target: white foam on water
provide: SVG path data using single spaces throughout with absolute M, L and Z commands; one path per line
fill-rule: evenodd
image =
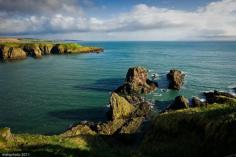
M 231 89 L 236 88 L 236 84 L 231 84 L 233 85 L 230 85 L 227 87 Z
M 159 97 L 163 95 L 160 93 L 154 93 L 153 96 L 158 96 Z
M 201 102 L 205 102 L 207 100 L 205 98 L 201 98 L 200 100 Z
M 236 96 L 236 93 L 234 92 L 228 92 L 234 96 Z

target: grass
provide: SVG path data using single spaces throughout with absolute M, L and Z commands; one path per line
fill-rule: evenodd
M 130 138 L 135 135 L 129 135 L 124 134 L 119 136 L 89 135 L 81 135 L 69 137 L 64 137 L 56 135 L 51 136 L 24 134 L 15 134 L 13 140 L 9 141 L 0 140 L 0 150 L 3 152 L 16 152 L 20 151 L 29 152 L 35 156 L 66 156 L 111 157 L 144 157 L 142 156 L 148 157 L 157 156 L 161 157 L 196 156 L 224 156 L 236 153 L 234 146 L 236 142 L 236 103 L 224 104 L 213 104 L 206 107 L 185 109 L 152 116 L 149 124 L 144 131 L 144 134 L 136 135 L 134 136 L 137 138 Z
M 142 150 L 146 156 L 154 156 L 154 154 L 161 157 L 170 156 L 223 156 L 231 154 L 236 153 L 236 151 L 233 146 L 236 142 L 236 103 L 234 104 L 214 104 L 207 107 L 198 108 L 194 108 L 176 111 L 169 113 L 165 113 L 158 116 L 153 116 L 150 130 L 146 134 L 141 147 Z

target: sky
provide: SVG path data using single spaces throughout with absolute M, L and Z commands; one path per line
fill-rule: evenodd
M 28 37 L 54 39 L 82 40 L 93 41 L 175 41 L 214 40 L 236 40 L 236 0 L 0 0 L 0 36 Z

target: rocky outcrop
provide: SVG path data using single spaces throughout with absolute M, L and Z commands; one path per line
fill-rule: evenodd
M 80 134 L 86 130 L 86 133 L 90 134 L 94 132 L 98 134 L 108 135 L 119 134 L 129 134 L 137 132 L 141 126 L 146 117 L 150 114 L 151 107 L 150 103 L 141 98 L 140 94 L 145 94 L 149 92 L 154 91 L 157 87 L 157 83 L 152 81 L 148 80 L 147 76 L 147 72 L 145 68 L 139 67 L 135 67 L 129 69 L 126 75 L 125 84 L 121 86 L 113 92 L 110 98 L 110 108 L 108 112 L 108 121 L 103 123 L 84 123 L 74 127 L 67 131 L 62 135 L 70 136 L 74 136 Z
M 152 81 L 148 79 L 148 74 L 146 69 L 142 67 L 132 67 L 134 68 L 129 68 L 128 73 L 127 71 L 126 78 L 124 84 L 116 89 L 115 92 L 120 94 L 127 95 L 144 94 L 146 94 L 153 91 L 157 89 L 158 85 L 157 82 Z
M 10 129 L 11 128 L 3 128 L 1 129 L 0 130 L 0 141 L 2 139 L 6 141 L 7 141 L 11 140 L 13 136 L 12 135 Z
M 25 59 L 27 57 L 27 53 L 20 48 L 15 48 L 7 46 L 1 45 L 0 48 L 0 60 L 10 60 Z
M 206 105 L 204 101 L 203 103 L 199 98 L 194 96 L 192 99 L 192 106 L 190 107 L 202 107 Z
M 225 92 L 221 92 L 214 90 L 216 91 L 211 92 L 207 92 L 203 93 L 205 95 L 207 103 L 211 104 L 214 103 L 223 103 L 221 104 L 227 103 L 231 104 L 232 103 L 236 103 L 236 96 L 233 95 L 229 93 Z
M 115 93 L 112 93 L 110 100 L 110 112 L 111 116 L 110 119 L 112 120 L 126 118 L 133 112 L 134 112 L 135 107 L 132 105 L 124 98 Z
M 167 110 L 175 110 L 189 108 L 189 100 L 183 96 L 177 96 L 172 104 L 170 104 L 167 108 Z
M 174 89 L 179 90 L 183 84 L 184 82 L 183 83 L 185 75 L 186 74 L 183 74 L 180 70 L 172 69 L 167 75 L 167 77 L 169 81 L 169 87 L 170 89 Z
M 91 53 L 89 52 L 95 53 L 93 52 L 98 53 L 103 51 L 103 49 L 102 48 L 90 47 L 82 46 L 78 46 L 75 44 L 56 44 L 44 43 L 40 44 L 36 43 L 26 43 L 28 44 L 20 43 L 1 43 L 0 46 L 0 60 L 9 60 L 24 59 L 28 57 L 26 56 L 30 56 L 36 58 L 40 58 L 45 55 L 56 54 L 61 54 L 80 53 Z

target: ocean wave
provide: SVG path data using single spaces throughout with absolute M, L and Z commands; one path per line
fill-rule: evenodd
M 160 93 L 154 93 L 153 96 L 158 96 L 159 97 L 163 95 Z
M 232 84 L 232 85 L 227 86 L 227 88 L 232 89 L 236 88 L 236 84 Z

